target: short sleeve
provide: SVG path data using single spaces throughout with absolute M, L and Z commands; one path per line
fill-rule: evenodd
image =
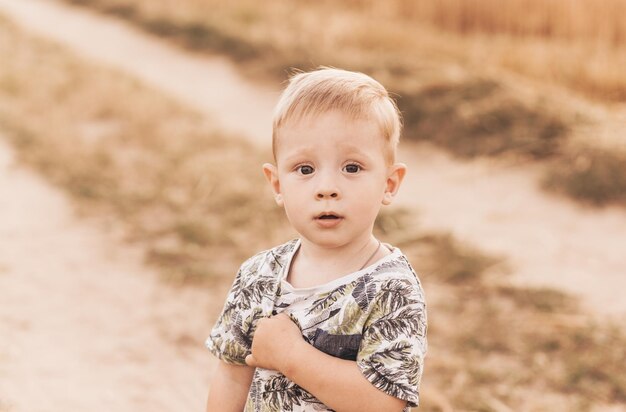
M 232 285 L 221 313 L 209 336 L 205 342 L 205 346 L 217 357 L 227 363 L 239 365 L 245 365 L 245 358 L 250 352 L 255 329 L 259 319 L 268 315 L 268 306 L 271 310 L 274 283 L 271 277 L 262 277 L 263 261 L 262 256 L 258 256 L 245 262 L 239 270 Z
M 364 327 L 363 336 L 357 358 L 357 364 L 363 374 L 375 387 L 392 396 L 407 401 L 409 406 L 414 407 L 419 404 L 419 389 L 427 346 L 426 333 L 427 329 L 426 306 L 422 289 L 416 277 L 403 277 L 387 280 L 382 284 L 372 305 L 368 319 Z

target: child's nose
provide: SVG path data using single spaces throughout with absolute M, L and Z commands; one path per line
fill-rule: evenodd
M 317 194 L 317 198 L 322 199 L 328 197 L 332 198 L 336 198 L 338 197 L 338 193 L 335 191 L 327 192 L 319 191 Z
M 336 180 L 331 176 L 327 174 L 322 176 L 320 173 L 320 178 L 318 182 L 318 186 L 315 195 L 318 200 L 329 198 L 333 198 L 335 199 L 340 197 L 340 190 L 336 184 Z

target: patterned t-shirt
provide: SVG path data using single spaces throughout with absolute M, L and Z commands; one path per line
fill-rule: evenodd
M 243 365 L 250 350 L 258 319 L 285 311 L 298 325 L 305 340 L 319 350 L 336 357 L 355 361 L 364 376 L 378 389 L 408 402 L 406 410 L 419 403 L 419 388 L 427 346 L 426 335 L 426 307 L 421 284 L 405 256 L 396 248 L 391 248 L 391 253 L 368 267 L 319 286 L 308 288 L 295 288 L 286 281 L 290 262 L 301 243 L 296 239 L 254 256 L 242 264 L 227 298 L 223 311 L 206 342 L 207 348 L 220 359 L 228 363 Z M 291 411 L 332 411 L 313 395 L 276 371 L 256 368 L 244 411 L 264 412 Z

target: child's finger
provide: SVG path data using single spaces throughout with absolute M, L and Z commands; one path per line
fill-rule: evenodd
M 300 330 L 302 329 L 299 322 L 298 321 L 293 315 L 289 314 L 286 312 L 282 312 L 277 316 L 284 316 L 284 319 L 288 320 L 292 323 L 296 325 Z
M 245 361 L 248 366 L 255 367 L 257 366 L 256 360 L 253 356 L 252 354 L 246 356 Z

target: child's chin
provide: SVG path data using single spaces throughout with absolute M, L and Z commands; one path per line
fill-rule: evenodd
M 327 236 L 303 236 L 308 242 L 313 244 L 319 247 L 326 248 L 335 248 L 340 247 L 350 242 L 345 239 L 335 236 L 331 236 L 325 235 Z

